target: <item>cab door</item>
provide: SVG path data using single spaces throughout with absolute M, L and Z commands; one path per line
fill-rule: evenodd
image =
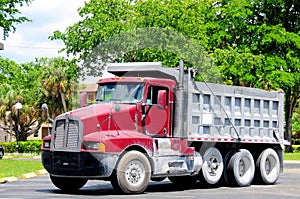
M 156 86 L 149 86 L 147 90 L 147 95 L 146 104 L 144 105 L 143 112 L 143 129 L 144 133 L 150 136 L 155 137 L 166 137 L 170 135 L 170 108 L 168 103 L 169 101 L 169 92 L 168 88 L 164 87 Z

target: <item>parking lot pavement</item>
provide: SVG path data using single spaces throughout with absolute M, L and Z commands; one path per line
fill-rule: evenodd
M 289 162 L 288 160 L 285 164 L 285 169 L 284 174 L 280 176 L 277 184 L 273 185 L 252 185 L 248 187 L 215 187 L 203 186 L 201 183 L 197 183 L 193 186 L 189 188 L 184 188 L 177 186 L 166 180 L 162 182 L 151 182 L 144 194 L 136 195 L 131 195 L 132 198 L 157 198 L 161 199 L 178 198 L 206 198 L 204 199 L 227 198 L 231 199 L 240 198 L 245 198 L 266 199 L 299 198 L 300 194 L 300 162 Z M 109 182 L 92 180 L 88 182 L 86 186 L 74 193 L 66 193 L 56 188 L 51 182 L 48 175 L 42 175 L 34 178 L 26 179 L 20 179 L 16 182 L 10 183 L 0 184 L 0 198 L 73 198 L 100 198 L 125 198 L 130 196 L 118 194 L 112 187 Z

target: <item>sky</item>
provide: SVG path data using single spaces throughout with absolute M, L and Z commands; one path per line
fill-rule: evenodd
M 77 10 L 79 7 L 83 7 L 85 0 L 33 0 L 29 6 L 24 6 L 19 9 L 23 15 L 33 21 L 15 25 L 17 29 L 15 33 L 10 32 L 9 37 L 5 40 L 0 40 L 0 43 L 4 43 L 4 50 L 0 51 L 0 55 L 1 57 L 10 59 L 18 63 L 24 63 L 34 61 L 36 57 L 46 57 L 65 56 L 65 54 L 58 53 L 59 50 L 64 47 L 63 41 L 58 40 L 52 41 L 48 38 L 55 30 L 64 31 L 68 27 L 80 20 Z M 0 33 L 0 38 L 4 35 Z

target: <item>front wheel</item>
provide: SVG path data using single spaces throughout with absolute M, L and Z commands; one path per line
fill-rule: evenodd
M 58 177 L 50 175 L 50 178 L 53 184 L 58 188 L 65 191 L 75 191 L 81 188 L 86 184 L 88 180 L 87 179 L 79 178 L 74 178 Z
M 138 151 L 130 151 L 128 152 L 122 156 L 112 177 L 111 182 L 112 186 L 118 191 L 122 191 L 122 192 L 131 194 L 136 193 L 142 193 L 147 187 L 151 177 L 151 167 L 149 162 L 146 156 L 142 153 Z
M 2 151 L 0 151 L 0 159 L 2 159 L 4 155 L 4 152 Z

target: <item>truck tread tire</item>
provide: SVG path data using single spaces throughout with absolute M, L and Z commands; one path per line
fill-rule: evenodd
M 280 172 L 280 163 L 279 158 L 277 154 L 273 149 L 269 148 L 267 149 L 265 149 L 260 155 L 256 161 L 256 179 L 259 183 L 268 184 L 268 185 L 276 183 L 277 179 L 278 180 Z
M 244 149 L 241 149 L 233 155 L 231 157 L 227 165 L 226 170 L 226 177 L 225 179 L 229 185 L 235 186 L 239 186 L 243 187 L 248 186 L 252 183 L 254 177 L 255 167 L 254 160 L 252 155 L 248 150 Z
M 82 178 L 74 178 L 58 177 L 50 175 L 50 178 L 53 184 L 58 188 L 65 191 L 76 191 L 83 187 L 87 182 L 89 180 Z
M 229 185 L 230 185 L 230 184 L 232 181 L 232 179 L 231 179 L 233 176 L 234 175 L 230 176 L 229 176 L 227 168 L 228 166 L 229 161 L 231 158 L 236 152 L 235 150 L 229 150 L 224 157 L 224 167 L 223 176 L 222 183 L 224 186 Z
M 113 187 L 116 191 L 120 191 L 124 193 L 131 194 L 142 193 L 147 187 L 151 177 L 151 167 L 149 162 L 146 156 L 142 153 L 138 151 L 129 151 L 122 156 L 115 170 L 111 179 L 111 183 Z
M 203 182 L 203 181 L 207 183 L 208 184 L 213 185 L 217 183 L 218 183 L 222 176 L 224 168 L 223 160 L 222 156 L 220 152 L 217 148 L 213 147 L 209 147 L 205 152 L 203 156 L 203 162 L 202 169 L 200 172 L 200 181 Z

